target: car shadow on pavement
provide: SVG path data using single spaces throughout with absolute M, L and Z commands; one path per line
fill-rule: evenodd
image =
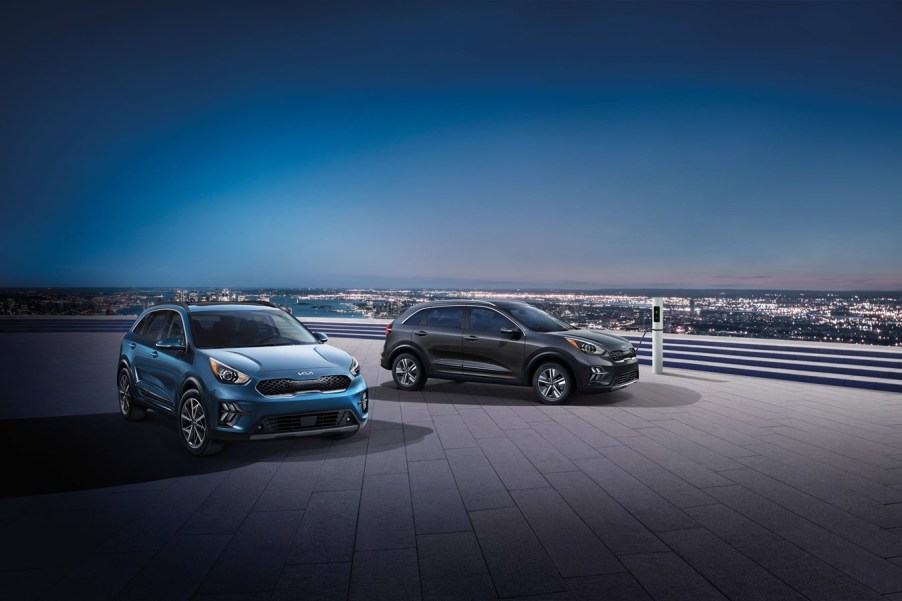
M 678 407 L 692 405 L 702 398 L 702 394 L 689 388 L 674 385 L 645 382 L 638 382 L 630 387 L 606 393 L 599 393 L 578 395 L 570 402 L 570 406 L 606 406 L 628 408 L 655 408 Z
M 0 420 L 0 455 L 6 460 L 0 482 L 0 498 L 62 492 L 132 484 L 222 471 L 261 461 L 300 461 L 325 458 L 333 448 L 344 457 L 367 453 L 369 431 L 387 426 L 372 419 L 363 431 L 347 439 L 332 440 L 316 436 L 230 444 L 220 453 L 211 457 L 193 457 L 185 450 L 177 434 L 175 420 L 149 411 L 141 422 L 127 422 L 117 413 Z M 404 429 L 404 439 L 410 443 L 425 436 L 432 430 L 424 427 Z M 387 449 L 391 444 L 382 442 L 379 449 Z
M 536 399 L 531 387 L 486 384 L 440 380 L 430 380 L 422 390 L 411 392 L 400 391 L 390 380 L 370 388 L 371 398 L 409 402 L 449 403 L 460 405 L 493 405 L 526 404 L 542 405 Z M 686 387 L 640 381 L 626 388 L 611 392 L 580 394 L 573 397 L 566 406 L 651 408 L 680 407 L 693 404 L 702 398 L 701 393 Z

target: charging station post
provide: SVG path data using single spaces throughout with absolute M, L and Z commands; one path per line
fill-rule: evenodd
M 663 374 L 663 297 L 653 297 L 652 302 L 652 369 L 654 374 Z

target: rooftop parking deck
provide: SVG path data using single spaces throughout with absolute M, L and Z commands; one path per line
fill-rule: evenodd
M 0 429 L 5 466 L 0 507 L 0 584 L 4 599 L 617 599 L 902 599 L 902 394 L 671 368 L 661 377 L 642 366 L 640 383 L 615 393 L 581 396 L 562 408 L 537 405 L 529 389 L 431 380 L 421 392 L 401 393 L 379 366 L 380 339 L 335 337 L 329 342 L 358 356 L 372 393 L 371 424 L 348 440 L 297 439 L 232 445 L 214 458 L 192 458 L 180 448 L 173 421 L 155 414 L 135 424 L 117 416 L 114 377 L 120 332 L 0 333 Z

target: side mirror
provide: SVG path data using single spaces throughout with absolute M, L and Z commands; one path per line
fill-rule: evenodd
M 500 329 L 500 333 L 507 335 L 512 337 L 510 338 L 518 338 L 522 333 L 519 328 L 513 327 L 506 327 Z
M 319 332 L 313 332 L 314 337 L 321 343 L 325 343 L 328 341 L 329 337 L 325 333 Z
M 186 345 L 181 338 L 170 338 L 158 340 L 155 344 L 155 348 L 167 350 L 186 350 Z

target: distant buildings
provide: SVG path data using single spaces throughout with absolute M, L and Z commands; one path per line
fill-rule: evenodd
M 100 291 L 63 289 L 0 290 L 0 313 L 7 315 L 47 314 L 54 315 L 136 315 L 143 309 L 163 300 L 194 302 L 209 300 L 273 300 L 283 304 L 295 314 L 322 311 L 324 315 L 392 319 L 414 303 L 441 298 L 516 298 L 525 300 L 560 316 L 577 326 L 622 331 L 644 331 L 650 324 L 649 298 L 645 296 L 627 293 L 488 291 L 443 289 L 415 290 L 370 289 L 238 290 L 223 288 L 206 290 L 168 289 L 113 289 Z M 713 295 L 693 295 L 666 297 L 665 329 L 673 333 L 823 341 L 902 346 L 902 297 L 883 293 L 870 295 L 826 293 L 821 294 L 732 292 Z

